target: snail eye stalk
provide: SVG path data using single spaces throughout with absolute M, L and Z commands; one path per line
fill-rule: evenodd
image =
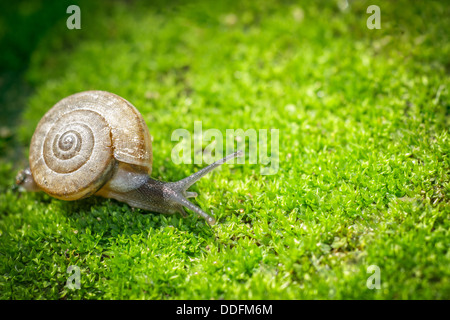
M 190 202 L 187 198 L 190 197 L 195 197 L 196 193 L 187 191 L 188 188 L 204 176 L 216 168 L 225 163 L 231 159 L 242 156 L 244 152 L 238 151 L 234 153 L 229 155 L 222 159 L 217 161 L 202 169 L 188 177 L 173 183 L 169 183 L 173 193 L 170 193 L 170 200 L 175 202 L 182 206 L 187 208 L 193 211 L 202 217 L 207 221 L 209 225 L 213 225 L 216 223 L 215 219 L 210 216 L 197 206 Z M 183 214 L 184 210 L 180 209 L 181 213 Z

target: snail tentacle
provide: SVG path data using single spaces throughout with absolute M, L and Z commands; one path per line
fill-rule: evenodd
M 186 178 L 174 183 L 170 184 L 175 192 L 171 199 L 181 205 L 195 212 L 201 216 L 211 225 L 216 223 L 215 219 L 210 216 L 198 207 L 191 203 L 185 198 L 194 197 L 197 195 L 195 192 L 190 192 L 186 191 L 190 186 L 196 182 L 201 178 L 219 166 L 225 163 L 231 159 L 242 156 L 243 152 L 242 151 L 238 151 L 234 153 L 227 156 L 222 159 L 215 162 L 202 169 Z M 182 196 L 186 193 L 186 197 Z
M 242 153 L 236 152 L 206 167 L 186 178 L 176 182 L 165 182 L 157 180 L 147 176 L 143 179 L 142 173 L 135 173 L 127 171 L 118 171 L 108 184 L 96 194 L 98 195 L 128 203 L 130 206 L 164 214 L 173 214 L 177 212 L 186 217 L 187 215 L 183 208 L 185 207 L 193 211 L 202 217 L 211 225 L 215 224 L 216 220 L 206 213 L 200 208 L 186 199 L 197 196 L 197 192 L 192 192 L 185 190 L 199 179 L 220 165 L 233 158 L 241 155 Z M 138 183 L 138 187 L 129 187 L 125 192 L 123 188 L 126 181 L 131 181 L 134 180 Z M 125 169 L 130 170 L 130 168 Z
M 236 152 L 225 157 L 224 158 L 213 163 L 193 174 L 175 183 L 180 184 L 180 188 L 187 189 L 205 175 L 213 170 L 219 166 L 236 157 L 239 157 L 243 155 L 243 152 L 240 150 Z

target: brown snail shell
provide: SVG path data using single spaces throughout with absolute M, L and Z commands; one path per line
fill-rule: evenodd
M 37 185 L 44 191 L 54 197 L 65 200 L 74 200 L 89 196 L 99 190 L 107 178 L 111 176 L 114 165 L 114 160 L 139 166 L 149 174 L 151 173 L 152 159 L 151 138 L 146 124 L 138 110 L 126 100 L 112 93 L 101 91 L 87 91 L 72 95 L 60 101 L 46 113 L 39 123 L 31 141 L 29 159 L 31 172 Z

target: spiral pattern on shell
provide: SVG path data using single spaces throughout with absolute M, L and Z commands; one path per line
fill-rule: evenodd
M 117 162 L 127 163 L 141 168 L 142 172 L 151 173 L 152 158 L 151 137 L 145 122 L 137 109 L 126 100 L 114 94 L 103 91 L 85 91 L 66 97 L 54 105 L 44 116 L 39 123 L 35 131 L 31 142 L 29 159 L 31 172 L 36 183 L 41 189 L 51 196 L 65 200 L 74 200 L 89 196 L 98 191 L 109 179 Z
M 103 117 L 97 112 L 90 110 L 79 109 L 67 113 L 56 119 L 52 118 L 51 126 L 45 133 L 39 125 L 34 135 L 30 152 L 30 165 L 33 176 L 39 187 L 52 196 L 67 200 L 79 199 L 93 194 L 107 181 L 107 177 L 111 175 L 114 161 L 111 145 L 110 127 Z

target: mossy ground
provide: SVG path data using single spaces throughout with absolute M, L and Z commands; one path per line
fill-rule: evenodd
M 82 13 L 82 30 L 67 30 L 66 25 L 68 2 L 32 1 L 3 8 L 0 26 L 1 62 L 0 207 L 0 299 L 410 299 L 450 299 L 449 112 L 449 6 L 445 2 L 421 1 L 378 1 L 381 12 L 381 30 L 366 28 L 368 1 L 333 1 L 245 1 L 232 5 L 222 1 L 160 4 L 133 2 L 78 2 Z M 154 167 L 152 176 L 170 182 L 184 177 L 205 165 L 175 165 L 170 159 L 173 143 L 170 134 L 180 127 L 192 132 L 194 121 L 202 121 L 203 129 L 280 129 L 280 169 L 276 175 L 261 176 L 259 164 L 227 165 L 202 179 L 191 189 L 200 193 L 195 202 L 219 221 L 212 229 L 196 215 L 185 218 L 143 212 L 116 201 L 96 198 L 67 203 L 39 193 L 19 193 L 12 188 L 17 171 L 27 165 L 28 146 L 35 127 L 42 115 L 60 99 L 76 92 L 95 89 L 111 91 L 129 100 L 141 111 L 153 137 Z M 81 268 L 81 290 L 70 290 L 65 287 L 70 264 Z M 370 290 L 366 285 L 371 264 L 380 267 L 381 289 Z

